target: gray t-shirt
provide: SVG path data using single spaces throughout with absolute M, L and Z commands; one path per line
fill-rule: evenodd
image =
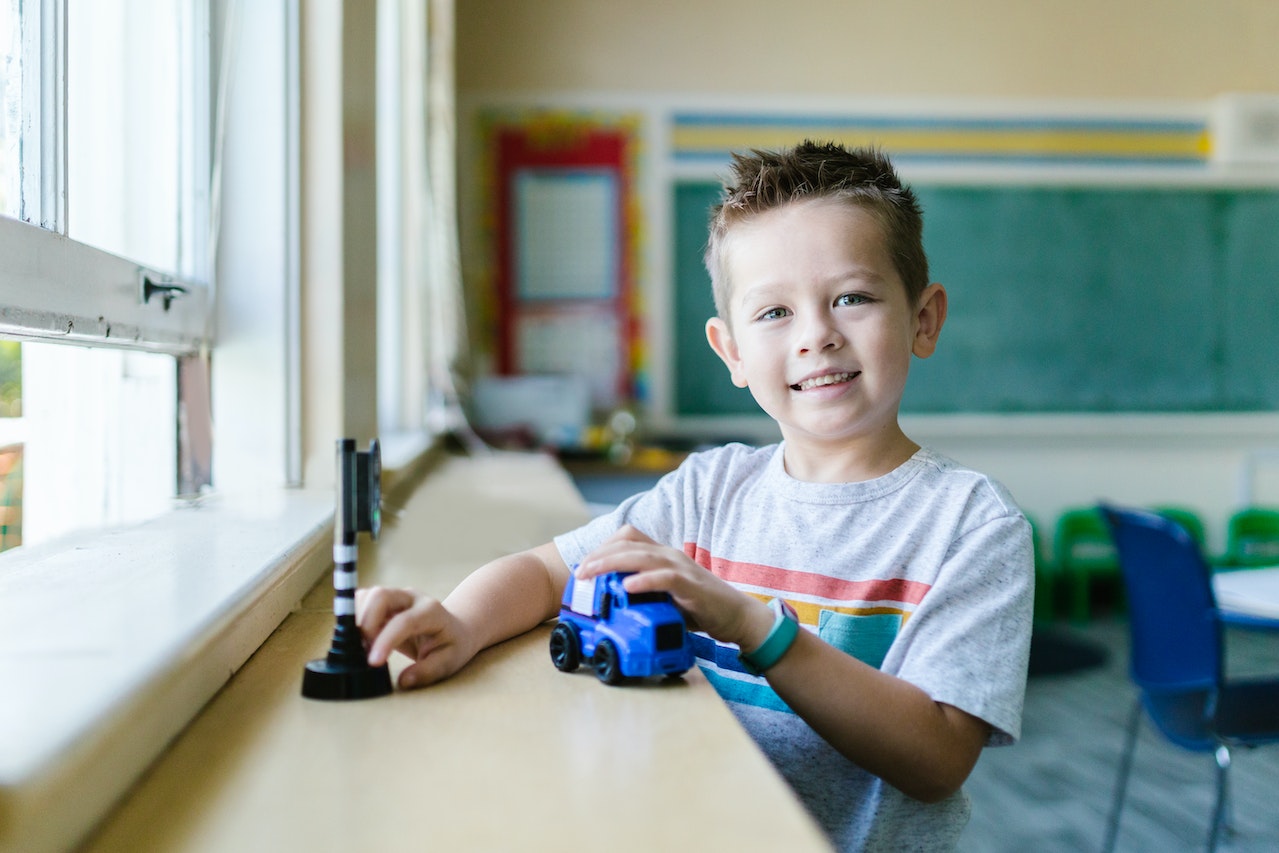
M 795 607 L 803 626 L 837 648 L 921 688 L 933 698 L 981 718 L 993 727 L 989 745 L 1009 744 L 1019 738 L 1032 617 L 1033 565 L 1030 526 L 1002 485 L 925 448 L 886 476 L 857 483 L 813 483 L 796 480 L 784 472 L 782 444 L 756 448 L 735 444 L 691 456 L 653 488 L 554 541 L 566 563 L 574 565 L 623 524 L 630 524 L 657 541 L 679 549 L 733 585 L 763 599 L 780 596 Z M 695 635 L 699 667 L 841 850 L 933 850 L 953 848 L 969 815 L 968 799 L 962 791 L 935 805 L 913 800 L 843 757 L 785 705 L 764 679 L 751 676 L 741 668 L 735 647 Z

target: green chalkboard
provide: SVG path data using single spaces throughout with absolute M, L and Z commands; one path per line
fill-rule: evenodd
M 936 356 L 914 362 L 903 405 L 905 412 L 1115 412 L 1259 411 L 1279 408 L 1279 191 L 1242 189 L 916 186 L 925 212 L 925 241 L 933 279 L 947 285 L 951 309 Z M 697 415 L 759 413 L 748 393 L 735 388 L 704 339 L 703 324 L 713 310 L 708 277 L 701 263 L 709 207 L 718 199 L 719 187 L 706 181 L 675 185 L 676 414 Z

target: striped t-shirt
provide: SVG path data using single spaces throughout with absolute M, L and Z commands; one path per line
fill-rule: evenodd
M 809 483 L 791 478 L 784 470 L 782 444 L 756 448 L 735 444 L 693 455 L 649 491 L 627 500 L 614 511 L 554 540 L 566 564 L 575 564 L 623 524 L 630 524 L 657 541 L 678 548 L 708 570 L 762 600 L 780 596 L 796 609 L 803 627 L 839 649 L 921 688 L 931 696 L 985 720 L 992 727 L 990 745 L 1012 743 L 1019 735 L 1032 616 L 1033 566 L 1029 525 L 1001 484 L 926 449 L 883 477 L 856 483 Z M 934 805 L 913 800 L 841 756 L 783 703 L 764 678 L 748 675 L 737 660 L 737 647 L 694 636 L 699 667 L 841 849 L 949 849 L 968 820 L 968 801 L 962 792 Z

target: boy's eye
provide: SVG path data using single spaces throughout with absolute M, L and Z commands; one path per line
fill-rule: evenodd
M 763 320 L 771 320 L 783 318 L 790 313 L 787 309 L 779 307 L 773 307 L 762 312 L 758 315 L 758 319 Z
M 835 306 L 842 306 L 862 304 L 868 301 L 868 298 L 864 295 L 856 293 L 847 293 L 839 296 L 835 301 Z

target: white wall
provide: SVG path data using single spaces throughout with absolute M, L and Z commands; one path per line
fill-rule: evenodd
M 935 418 L 918 424 L 906 419 L 906 427 L 915 438 L 1005 482 L 1024 509 L 1039 523 L 1042 541 L 1051 548 L 1051 525 L 1066 508 L 1093 505 L 1102 500 L 1141 506 L 1176 505 L 1194 509 L 1204 517 L 1210 553 L 1224 552 L 1225 526 L 1228 514 L 1245 501 L 1279 505 L 1279 459 L 1258 458 L 1258 452 L 1279 447 L 1279 415 L 1234 416 L 1195 415 L 1034 417 L 1030 416 L 999 418 L 984 426 L 959 419 Z

